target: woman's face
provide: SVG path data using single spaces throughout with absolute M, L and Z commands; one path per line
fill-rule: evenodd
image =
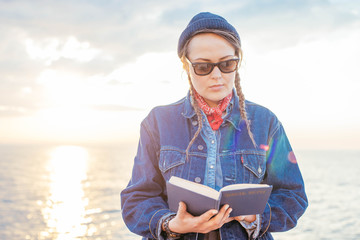
M 195 36 L 190 40 L 188 47 L 188 58 L 190 62 L 209 62 L 214 63 L 235 58 L 235 49 L 227 40 L 213 33 L 203 33 Z M 202 76 L 197 75 L 189 62 L 189 73 L 194 88 L 205 100 L 210 107 L 214 107 L 218 105 L 219 101 L 221 100 L 231 93 L 234 86 L 235 75 L 236 71 L 229 73 L 222 73 L 217 66 L 208 75 Z

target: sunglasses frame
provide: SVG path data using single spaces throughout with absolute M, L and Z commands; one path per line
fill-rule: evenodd
M 236 71 L 238 69 L 238 65 L 240 60 L 239 58 L 230 59 L 222 61 L 216 63 L 206 62 L 194 62 L 194 63 L 190 61 L 190 60 L 186 58 L 192 66 L 196 75 L 203 76 L 209 75 L 214 69 L 217 66 L 219 70 L 223 73 L 230 73 Z M 234 70 L 230 71 L 223 71 L 219 65 L 225 62 L 229 62 L 227 61 L 236 61 L 236 68 Z M 201 64 L 207 64 L 211 65 L 211 68 L 209 72 L 205 74 L 198 74 L 195 69 L 195 66 Z

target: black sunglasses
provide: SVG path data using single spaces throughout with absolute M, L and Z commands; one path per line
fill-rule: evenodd
M 231 59 L 215 63 L 199 62 L 195 62 L 193 63 L 189 60 L 188 60 L 191 64 L 193 67 L 194 71 L 197 75 L 204 76 L 210 74 L 213 70 L 216 65 L 222 73 L 230 73 L 235 71 L 236 69 L 237 71 L 239 59 L 238 58 L 236 59 Z

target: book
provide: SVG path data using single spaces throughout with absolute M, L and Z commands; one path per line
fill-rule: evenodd
M 168 197 L 168 202 L 170 210 L 177 212 L 179 202 L 182 201 L 187 205 L 187 211 L 194 216 L 198 216 L 211 209 L 219 210 L 223 205 L 228 204 L 233 210 L 230 215 L 230 217 L 236 216 L 262 214 L 264 210 L 267 202 L 272 190 L 272 186 L 265 184 L 235 184 L 226 186 L 218 191 L 210 187 L 174 176 L 173 175 L 166 184 Z

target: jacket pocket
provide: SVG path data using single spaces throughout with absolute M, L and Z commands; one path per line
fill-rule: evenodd
M 241 162 L 243 163 L 244 169 L 244 182 L 253 183 L 259 183 L 263 180 L 266 170 L 266 158 L 265 154 L 259 153 L 244 153 L 242 154 L 241 155 Z
M 221 167 L 222 167 L 223 183 L 224 186 L 237 183 L 236 180 L 236 176 L 238 169 L 237 171 L 235 156 L 234 154 L 228 154 L 226 155 L 220 155 Z
M 178 149 L 173 147 L 165 146 L 167 147 L 163 147 L 160 149 L 159 164 L 159 168 L 163 175 L 165 180 L 167 181 L 169 180 L 171 176 L 176 176 L 181 177 L 183 169 L 185 162 L 185 153 Z

